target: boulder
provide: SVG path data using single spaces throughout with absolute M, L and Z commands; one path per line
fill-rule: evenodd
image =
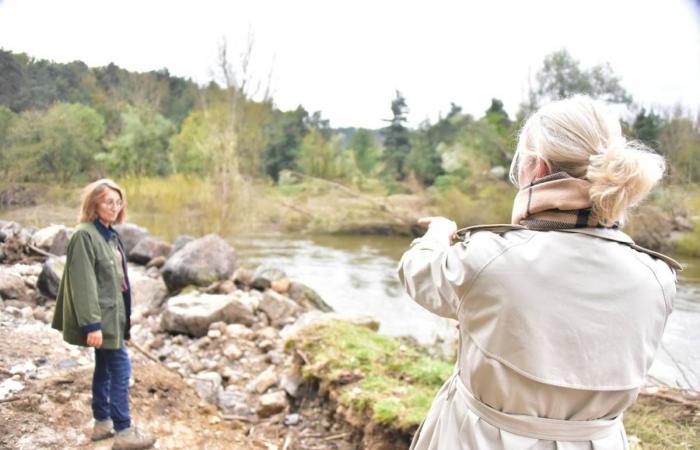
M 325 302 L 321 296 L 313 289 L 301 283 L 296 282 L 292 282 L 288 289 L 287 295 L 293 299 L 293 300 L 302 305 L 306 304 L 323 312 L 334 312 L 333 308 Z
M 268 288 L 265 292 L 259 306 L 260 309 L 265 312 L 273 326 L 278 326 L 293 322 L 296 315 L 301 311 L 301 307 L 296 303 L 288 298 Z
M 189 334 L 198 337 L 207 335 L 210 324 L 214 322 L 221 321 L 228 323 L 241 323 L 249 325 L 255 321 L 255 305 L 249 298 L 238 295 L 212 295 L 195 292 L 174 297 L 169 299 L 161 319 L 161 327 L 168 332 Z
M 276 414 L 285 410 L 287 406 L 287 399 L 284 391 L 277 391 L 272 393 L 266 394 L 261 396 L 256 411 L 259 417 L 264 418 L 270 417 L 271 415 Z
M 169 256 L 173 255 L 181 249 L 187 244 L 195 240 L 195 238 L 191 236 L 187 235 L 179 235 L 175 240 L 172 246 L 171 251 Z
M 37 281 L 37 287 L 40 293 L 45 297 L 52 299 L 56 299 L 58 292 L 60 282 L 62 277 L 66 262 L 66 256 L 60 256 L 58 257 L 49 257 L 43 265 Z
M 131 223 L 114 225 L 114 229 L 118 232 L 121 239 L 124 245 L 127 256 L 131 251 L 140 241 L 140 240 L 149 235 L 147 229 Z
M 129 271 L 129 277 L 132 293 L 132 310 L 136 314 L 154 310 L 160 307 L 163 303 L 167 295 L 167 289 L 161 277 L 154 278 L 149 276 L 143 272 L 138 270 L 133 270 L 130 266 Z
M 149 236 L 146 236 L 139 241 L 128 254 L 129 261 L 139 264 L 145 265 L 153 259 L 157 257 L 166 257 L 170 255 L 172 247 L 169 243 L 161 239 Z
M 253 288 L 263 290 L 270 288 L 273 282 L 287 278 L 286 274 L 280 269 L 271 266 L 263 265 L 257 268 L 254 273 L 250 285 Z
M 39 230 L 32 235 L 31 241 L 34 246 L 55 255 L 65 255 L 72 230 L 69 229 L 63 225 L 49 225 L 51 226 Z
M 189 285 L 207 286 L 214 282 L 230 278 L 236 267 L 237 260 L 235 251 L 227 242 L 217 235 L 211 234 L 187 243 L 183 248 L 172 255 L 166 262 L 162 269 L 163 278 L 168 288 L 172 292 Z
M 0 272 L 0 296 L 4 299 L 10 299 L 25 300 L 27 297 L 27 289 L 23 279 L 17 275 L 4 270 Z

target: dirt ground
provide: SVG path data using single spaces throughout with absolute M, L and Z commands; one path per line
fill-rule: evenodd
M 0 383 L 12 377 L 24 385 L 24 389 L 0 402 L 0 449 L 110 449 L 113 439 L 92 443 L 89 438 L 92 426 L 90 389 L 93 366 L 91 351 L 64 344 L 59 334 L 40 322 L 9 317 L 0 313 Z M 155 449 L 263 449 L 267 450 L 318 449 L 336 449 L 349 450 L 357 447 L 358 436 L 349 426 L 335 423 L 321 399 L 308 397 L 287 411 L 266 419 L 225 417 L 213 406 L 202 401 L 193 389 L 176 373 L 130 349 L 133 367 L 133 384 L 130 391 L 131 416 L 139 427 L 159 437 Z M 283 423 L 288 413 L 299 413 L 299 422 L 289 427 Z M 20 373 L 27 364 L 34 365 L 36 369 L 25 374 Z

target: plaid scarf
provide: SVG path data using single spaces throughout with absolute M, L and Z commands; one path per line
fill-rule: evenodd
M 575 228 L 604 227 L 592 212 L 589 191 L 591 185 L 589 181 L 572 177 L 565 172 L 558 172 L 535 180 L 529 185 L 518 192 L 514 201 L 511 223 L 523 225 L 529 229 L 538 230 L 551 230 Z M 617 223 L 611 227 L 617 229 Z

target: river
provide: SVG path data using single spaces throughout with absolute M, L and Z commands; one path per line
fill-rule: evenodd
M 261 232 L 253 234 L 232 234 L 225 236 L 235 247 L 241 265 L 253 269 L 262 263 L 283 269 L 290 278 L 304 283 L 315 289 L 336 311 L 372 315 L 380 321 L 380 332 L 396 336 L 411 336 L 421 343 L 431 343 L 441 339 L 447 348 L 455 335 L 455 322 L 431 314 L 413 302 L 401 289 L 396 274 L 397 261 L 410 243 L 410 238 L 386 236 L 355 236 L 286 234 L 270 232 Z M 668 385 L 700 388 L 700 259 L 680 259 L 687 267 L 679 276 L 679 284 L 674 310 L 668 321 L 661 348 L 650 371 L 651 379 Z M 74 209 L 53 205 L 50 209 L 38 207 L 0 212 L 0 219 L 17 221 L 26 226 L 45 227 L 49 222 L 71 224 L 74 219 Z M 179 233 L 178 227 L 183 225 L 174 220 L 165 220 L 161 215 L 139 214 L 133 216 L 137 222 L 145 225 L 155 234 L 171 240 Z

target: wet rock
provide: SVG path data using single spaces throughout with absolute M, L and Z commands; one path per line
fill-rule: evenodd
M 151 260 L 156 257 L 166 257 L 170 255 L 172 247 L 169 243 L 161 239 L 149 236 L 144 236 L 133 248 L 128 254 L 128 260 L 138 264 L 146 265 Z
M 203 336 L 207 334 L 211 322 L 222 321 L 229 323 L 237 323 L 250 324 L 255 320 L 254 307 L 247 298 L 230 295 L 216 295 L 193 293 L 170 298 L 162 315 L 161 325 L 164 330 L 176 333 L 185 333 L 195 336 Z
M 171 256 L 177 252 L 190 242 L 194 241 L 195 239 L 194 237 L 187 235 L 179 235 L 175 240 L 172 245 L 171 252 L 169 256 Z
M 147 269 L 148 268 L 155 268 L 160 269 L 165 263 L 167 259 L 165 256 L 157 256 L 153 258 L 146 264 Z
M 140 241 L 148 235 L 147 229 L 132 223 L 128 223 L 124 224 L 114 225 L 114 229 L 119 233 L 120 239 L 122 240 L 127 256 Z
M 239 359 L 242 355 L 243 353 L 238 346 L 232 343 L 226 346 L 223 350 L 223 355 L 227 358 L 232 361 Z
M 271 266 L 263 265 L 255 269 L 250 286 L 253 288 L 263 290 L 267 289 L 271 287 L 272 282 L 287 278 L 286 274 L 280 269 Z
M 60 257 L 51 257 L 46 260 L 43 265 L 37 281 L 37 286 L 39 291 L 43 296 L 54 300 L 57 296 L 61 278 L 66 264 L 66 259 L 65 255 Z
M 218 393 L 217 404 L 224 414 L 228 414 L 240 416 L 246 416 L 253 415 L 254 411 L 247 404 L 247 399 L 246 395 L 234 390 L 223 390 Z
M 273 366 L 271 366 L 257 376 L 247 387 L 250 391 L 254 391 L 258 393 L 258 394 L 262 394 L 266 391 L 271 387 L 277 385 L 277 377 Z
M 271 415 L 276 414 L 285 410 L 287 406 L 287 399 L 284 391 L 278 391 L 263 395 L 259 398 L 259 402 L 256 411 L 259 417 L 264 418 L 270 417 Z
M 300 312 L 301 308 L 298 304 L 286 297 L 270 289 L 266 290 L 260 303 L 260 309 L 266 313 L 271 323 L 275 326 L 285 325 L 294 321 L 294 316 Z
M 225 241 L 217 235 L 211 234 L 188 243 L 180 250 L 173 254 L 166 262 L 162 269 L 162 274 L 165 282 L 171 292 L 189 285 L 207 286 L 214 282 L 229 278 L 234 272 L 237 259 L 234 249 Z
M 71 230 L 63 225 L 57 225 L 53 224 L 45 228 L 39 230 L 32 235 L 31 241 L 33 245 L 54 255 L 62 256 L 66 254 L 66 252 L 71 233 Z
M 288 296 L 301 305 L 307 304 L 323 312 L 334 312 L 333 308 L 325 302 L 321 296 L 313 289 L 301 283 L 293 282 L 289 285 Z
M 221 385 L 222 379 L 218 373 L 214 372 L 203 372 L 198 374 L 193 378 L 191 380 L 192 385 L 199 396 L 204 400 L 216 405 L 219 393 L 222 389 Z
M 0 296 L 4 299 L 14 299 L 23 300 L 27 298 L 27 289 L 23 279 L 19 276 L 3 269 L 0 273 Z

